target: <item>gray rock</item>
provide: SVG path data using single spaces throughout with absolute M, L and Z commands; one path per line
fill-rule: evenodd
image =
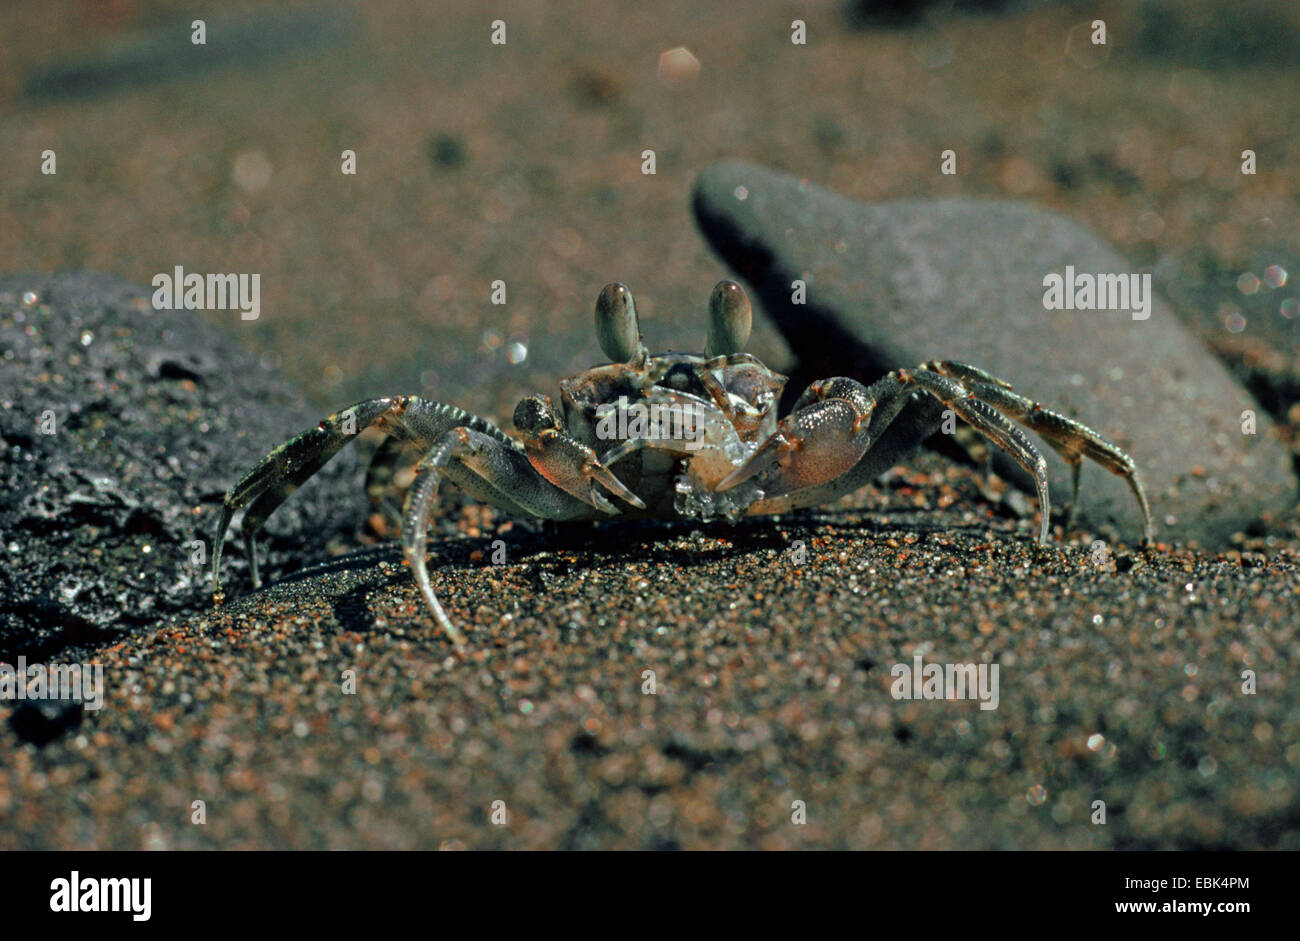
M 694 208 L 698 223 L 715 250 L 754 287 L 809 375 L 875 378 L 886 371 L 936 358 L 959 359 L 987 369 L 1045 405 L 1079 418 L 1129 451 L 1141 467 L 1156 518 L 1159 537 L 1218 547 L 1269 511 L 1283 513 L 1295 507 L 1296 483 L 1288 455 L 1273 436 L 1273 423 L 1221 364 L 1179 323 L 1168 304 L 1157 296 L 1147 320 L 1134 320 L 1130 311 L 1045 310 L 1043 278 L 1052 272 L 1125 273 L 1137 270 L 1090 232 L 1066 218 L 1022 202 L 968 199 L 921 199 L 878 205 L 857 202 L 780 172 L 740 162 L 724 162 L 704 170 L 695 187 Z M 1133 541 L 1140 537 L 1140 516 L 1123 481 L 1089 464 L 1081 485 L 1081 517 Z M 1064 463 L 1044 446 L 1058 503 L 1069 501 L 1069 478 Z M 1028 481 L 998 452 L 997 469 L 1023 486 Z M 791 281 L 807 282 L 806 305 L 792 304 Z M 1257 434 L 1242 434 L 1242 413 L 1256 412 Z
M 266 451 L 321 419 L 282 379 L 192 312 L 152 310 L 149 290 L 107 275 L 81 273 L 0 277 L 0 603 L 0 660 L 51 653 L 67 646 L 102 642 L 181 610 L 211 606 L 208 566 L 194 563 L 198 539 L 210 560 L 217 509 L 226 490 Z M 357 454 L 344 452 L 276 513 L 261 544 L 271 576 L 323 554 L 328 543 L 353 531 L 365 505 Z M 248 586 L 240 550 L 232 543 L 224 581 L 237 591 Z
M 1176 5 L 1153 0 L 1144 0 L 1136 9 L 1137 32 L 1135 44 L 1137 53 L 1148 60 L 1185 64 L 1200 70 L 1285 69 L 1294 66 L 1296 45 L 1300 40 L 1300 22 L 1292 10 L 1282 14 L 1282 8 L 1265 0 L 1184 0 Z
M 29 76 L 24 86 L 28 97 L 61 99 L 85 97 L 203 75 L 223 68 L 255 66 L 293 53 L 329 48 L 353 39 L 358 29 L 354 10 L 314 6 L 310 8 L 207 17 L 205 43 L 197 45 L 192 42 L 192 18 L 187 16 L 118 41 L 100 52 L 47 66 Z

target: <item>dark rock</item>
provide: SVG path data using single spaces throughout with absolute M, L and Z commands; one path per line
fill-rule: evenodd
M 1144 57 L 1158 57 L 1192 65 L 1198 69 L 1239 69 L 1288 68 L 1294 66 L 1296 45 L 1300 40 L 1300 19 L 1293 6 L 1276 4 L 1268 0 L 1186 0 L 1178 4 L 1168 4 L 1155 0 L 1146 0 L 1137 7 L 1138 21 L 1137 48 Z
M 206 74 L 217 69 L 255 65 L 291 53 L 335 45 L 356 36 L 355 14 L 346 10 L 313 7 L 246 15 L 205 17 L 206 43 L 199 45 L 192 43 L 192 17 L 151 28 L 137 36 L 125 39 L 97 54 L 49 66 L 29 76 L 24 92 L 32 98 L 77 98 Z
M 23 702 L 14 708 L 9 718 L 9 724 L 20 741 L 43 746 L 80 725 L 84 716 L 85 707 L 80 701 L 55 699 Z
M 441 133 L 432 138 L 427 147 L 429 159 L 435 168 L 452 170 L 457 169 L 465 163 L 466 157 L 466 149 L 460 138 L 449 134 Z
M 859 29 L 878 27 L 907 27 L 919 24 L 934 10 L 941 14 L 948 14 L 955 10 L 964 12 L 995 13 L 1030 5 L 1029 0 L 948 0 L 945 4 L 938 0 L 847 0 L 842 7 L 844 19 L 849 26 Z
M 211 605 L 208 565 L 193 561 L 199 554 L 210 561 L 217 509 L 225 492 L 260 457 L 293 434 L 315 424 L 323 416 L 227 336 L 186 311 L 153 311 L 149 290 L 108 275 L 79 274 L 10 276 L 0 279 L 0 623 L 0 659 L 50 653 L 68 645 L 98 643 L 178 611 Z M 323 553 L 328 542 L 353 529 L 365 505 L 356 455 L 346 450 L 276 514 L 261 545 L 272 574 Z M 239 549 L 232 545 L 224 580 L 237 588 L 245 570 Z
M 1045 274 L 1063 271 L 1124 273 L 1138 271 L 1090 232 L 1068 219 L 1019 201 L 931 198 L 878 205 L 862 204 L 779 172 L 736 161 L 707 168 L 693 194 L 696 219 L 716 251 L 755 288 L 809 375 L 851 375 L 868 382 L 889 370 L 936 358 L 962 359 L 1000 376 L 1043 404 L 1078 418 L 1127 449 L 1140 464 L 1161 537 L 1219 546 L 1268 511 L 1286 512 L 1294 506 L 1296 483 L 1286 453 L 1273 437 L 1273 424 L 1248 394 L 1178 321 L 1167 303 L 1156 297 L 1148 320 L 1134 320 L 1128 311 L 1048 311 L 1043 304 Z M 1082 476 L 1081 515 L 1134 541 L 1140 536 L 1140 514 L 1122 479 L 1089 465 Z M 1058 504 L 1069 499 L 1069 476 L 1064 464 L 1045 446 Z M 1024 486 L 1026 479 L 998 452 L 997 469 Z M 791 281 L 807 281 L 807 304 L 792 304 Z M 1242 434 L 1242 412 L 1256 411 L 1257 434 Z

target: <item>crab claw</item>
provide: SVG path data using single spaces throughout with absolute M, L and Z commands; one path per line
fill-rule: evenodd
M 645 509 L 645 504 L 599 461 L 594 451 L 566 434 L 549 398 L 542 395 L 530 395 L 521 400 L 515 410 L 514 423 L 525 438 L 525 450 L 528 460 L 541 475 L 557 487 L 607 514 L 615 515 L 618 509 L 595 488 L 597 482 L 619 498 L 639 509 Z
M 742 352 L 750 336 L 752 325 L 752 310 L 745 291 L 737 282 L 722 279 L 715 287 L 710 297 L 708 329 L 704 356 L 709 359 Z
M 795 449 L 798 445 L 777 432 L 766 439 L 763 443 L 747 460 L 719 482 L 715 488 L 715 492 L 724 492 L 752 478 L 778 462 L 781 456 Z
M 768 495 L 779 495 L 828 482 L 842 475 L 855 465 L 865 452 L 871 439 L 868 429 L 873 404 L 863 409 L 866 399 L 857 402 L 837 397 L 816 402 L 791 414 L 779 424 L 778 431 L 763 442 L 747 461 L 724 478 L 715 489 L 721 493 L 757 475 L 763 475 L 760 485 Z
M 635 493 L 630 490 L 606 467 L 593 455 L 581 468 L 583 474 L 598 482 L 616 496 L 638 509 L 646 509 L 645 504 Z
M 612 282 L 603 288 L 597 300 L 595 310 L 595 323 L 598 340 L 603 351 L 615 363 L 625 363 L 644 358 L 648 353 L 641 340 L 635 304 L 628 286 L 618 282 Z
M 599 461 L 591 449 L 557 430 L 549 429 L 527 442 L 526 452 L 528 459 L 539 473 L 557 487 L 607 514 L 617 514 L 617 508 L 596 489 L 597 482 L 613 494 L 638 509 L 645 509 L 645 504 Z

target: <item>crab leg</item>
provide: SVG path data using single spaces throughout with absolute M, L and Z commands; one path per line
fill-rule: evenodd
M 455 407 L 411 396 L 396 396 L 365 400 L 329 416 L 316 427 L 303 432 L 271 452 L 225 495 L 213 552 L 214 591 L 220 595 L 219 572 L 225 536 L 235 513 L 246 506 L 241 527 L 254 585 L 261 586 L 254 539 L 267 520 L 292 492 L 312 476 L 357 435 L 371 425 L 383 426 L 393 434 L 409 439 L 426 448 L 450 428 L 463 425 L 480 431 L 512 446 L 512 440 L 489 422 Z
M 1069 463 L 1077 484 L 1078 466 L 1086 456 L 1126 479 L 1138 501 L 1144 517 L 1144 540 L 1152 541 L 1153 527 L 1148 502 L 1134 462 L 1127 454 L 1087 426 L 1044 408 L 1030 399 L 1012 392 L 1009 384 L 969 365 L 943 360 L 889 373 L 863 391 L 878 402 L 871 424 L 872 438 L 860 461 L 843 476 L 794 490 L 774 488 L 764 480 L 767 497 L 748 508 L 751 515 L 776 513 L 824 503 L 857 489 L 908 455 L 926 437 L 938 429 L 942 416 L 939 406 L 946 406 L 1008 453 L 1034 478 L 1043 514 L 1039 540 L 1046 543 L 1050 525 L 1050 509 L 1045 461 L 1013 420 L 1017 420 L 1039 434 Z M 800 398 L 791 417 L 825 394 L 825 383 L 815 383 Z M 779 441 L 763 445 L 759 451 L 794 450 L 789 462 L 799 461 L 798 448 L 785 449 Z M 897 433 L 885 434 L 885 426 L 904 414 Z M 926 392 L 926 398 L 917 401 L 915 392 Z
M 1050 501 L 1046 461 L 1019 427 L 994 407 L 978 398 L 961 384 L 924 368 L 913 370 L 897 370 L 894 374 L 904 384 L 916 383 L 933 395 L 960 417 L 1012 456 L 1021 467 L 1033 477 L 1039 501 L 1041 520 L 1039 542 L 1044 545 L 1049 542 L 1050 524 Z
M 401 531 L 403 553 L 426 603 L 440 626 L 459 650 L 464 648 L 464 637 L 451 623 L 435 595 L 427 570 L 427 538 L 430 510 L 438 488 L 440 470 L 466 490 L 487 491 L 486 501 L 500 504 L 495 495 L 510 493 L 510 501 L 524 514 L 548 519 L 565 520 L 589 517 L 590 511 L 586 504 L 552 485 L 535 470 L 521 451 L 485 434 L 466 427 L 457 427 L 443 434 L 417 465 L 416 477 L 406 496 Z
M 1071 516 L 1077 503 L 1080 471 L 1083 458 L 1087 457 L 1114 474 L 1124 477 L 1139 504 L 1143 517 L 1145 542 L 1154 541 L 1154 526 L 1148 501 L 1135 463 L 1131 457 L 1088 426 L 1044 407 L 1032 399 L 1014 392 L 1011 385 L 975 367 L 955 361 L 935 361 L 921 367 L 957 380 L 978 398 L 1042 436 L 1070 467 L 1072 482 L 1072 499 Z
M 368 425 L 384 426 L 393 436 L 414 442 L 427 451 L 405 503 L 402 530 L 402 548 L 435 619 L 459 647 L 464 640 L 450 623 L 432 591 L 427 569 L 427 526 L 440 472 L 475 498 L 513 514 L 557 520 L 592 518 L 591 507 L 548 482 L 533 468 L 520 445 L 488 421 L 451 406 L 408 395 L 364 401 L 335 414 L 271 452 L 226 495 L 213 553 L 214 590 L 220 594 L 219 565 L 225 534 L 236 511 L 248 506 L 241 523 L 255 580 L 259 584 L 253 538 L 276 507 Z

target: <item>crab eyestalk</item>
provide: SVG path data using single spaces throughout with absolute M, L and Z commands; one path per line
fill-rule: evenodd
M 596 302 L 595 323 L 598 340 L 603 351 L 614 363 L 626 363 L 645 358 L 648 352 L 641 339 L 634 300 L 628 286 L 618 282 L 612 282 L 603 288 Z
M 708 331 L 704 355 L 709 358 L 743 352 L 750 336 L 752 324 L 752 311 L 746 292 L 737 282 L 723 279 L 715 287 L 709 301 Z

